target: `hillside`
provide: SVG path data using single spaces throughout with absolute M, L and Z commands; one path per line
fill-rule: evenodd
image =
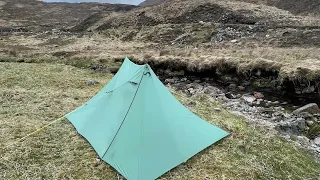
M 12 28 L 21 27 L 31 30 L 47 30 L 67 28 L 71 27 L 78 24 L 88 17 L 96 13 L 103 11 L 107 13 L 111 11 L 124 11 L 132 9 L 135 6 L 121 5 L 106 4 L 96 3 L 45 3 L 41 1 L 33 0 L 0 0 L 0 27 Z
M 280 9 L 286 10 L 294 14 L 299 15 L 316 16 L 320 16 L 320 1 L 318 0 L 236 0 L 234 1 L 238 1 L 250 3 L 264 5 L 273 6 Z M 166 1 L 167 0 L 147 0 L 143 2 L 138 6 L 148 6 L 160 4 Z
M 197 1 L 193 1 L 189 0 L 185 1 L 179 0 L 170 0 L 172 1 L 167 1 L 159 5 L 139 8 L 125 13 L 115 13 L 101 20 L 99 24 L 103 24 L 97 29 L 103 29 L 123 27 L 155 26 L 153 25 L 163 24 L 198 23 L 199 21 L 208 22 L 230 24 L 254 24 L 261 25 L 265 24 L 272 25 L 284 25 L 288 26 L 307 25 L 319 25 L 319 19 L 308 17 L 304 17 L 296 16 L 288 12 L 274 7 L 263 5 L 258 5 L 236 1 L 205 0 Z
M 146 7 L 144 6 L 149 6 L 156 5 L 160 4 L 166 1 L 167 0 L 145 0 L 145 1 L 139 4 L 139 6 Z
M 280 9 L 286 10 L 292 13 L 297 15 L 312 16 L 320 16 L 320 1 L 318 0 L 236 0 L 239 1 L 252 3 L 259 4 L 263 4 L 276 7 Z

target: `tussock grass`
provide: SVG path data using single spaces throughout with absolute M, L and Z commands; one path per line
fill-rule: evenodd
M 280 78 L 305 79 L 312 81 L 320 78 L 320 52 L 318 47 L 308 48 L 293 47 L 291 48 L 267 47 L 256 45 L 256 47 L 239 47 L 235 46 L 227 47 L 220 47 L 201 45 L 197 48 L 191 46 L 181 47 L 166 46 L 162 47 L 157 44 L 133 41 L 128 42 L 124 42 L 119 39 L 111 39 L 99 34 L 94 33 L 80 37 L 73 36 L 60 37 L 47 35 L 45 39 L 35 36 L 12 36 L 4 38 L 0 42 L 0 61 L 5 62 L 9 62 L 62 63 L 79 67 L 87 67 L 93 64 L 101 64 L 108 66 L 113 63 L 111 59 L 122 59 L 127 56 L 132 57 L 137 61 L 142 63 L 147 62 L 152 62 L 155 64 L 165 63 L 180 69 L 184 68 L 191 71 L 200 71 L 214 69 L 221 71 L 232 69 L 236 69 L 237 73 L 242 74 L 258 69 L 270 71 L 277 71 Z M 46 44 L 47 41 L 68 42 L 56 47 L 51 44 Z
M 309 153 L 297 148 L 277 137 L 274 131 L 264 129 L 248 124 L 246 120 L 231 114 L 223 109 L 220 113 L 212 110 L 216 107 L 220 107 L 218 103 L 203 95 L 188 99 L 178 94 L 177 98 L 186 105 L 191 101 L 196 102 L 196 106 L 189 108 L 206 120 L 217 125 L 230 132 L 230 136 L 203 151 L 185 163 L 172 170 L 158 179 L 266 179 L 317 179 L 320 172 L 320 165 L 314 162 Z M 101 89 L 111 78 L 110 74 L 99 73 L 64 65 L 48 64 L 4 63 L 0 63 L 0 120 L 0 146 L 2 147 L 67 113 L 79 106 Z M 96 154 L 88 142 L 78 135 L 72 125 L 65 118 L 33 136 L 8 148 L 0 148 L 1 159 L 0 164 L 0 179 L 119 179 L 117 173 L 104 162 L 95 167 L 91 166 L 95 162 Z M 86 80 L 94 80 L 100 83 L 95 86 L 86 86 Z

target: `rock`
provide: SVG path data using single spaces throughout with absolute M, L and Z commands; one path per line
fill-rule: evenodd
M 171 78 L 177 82 L 180 80 L 178 79 L 180 78 L 176 77 Z
M 313 115 L 307 112 L 303 112 L 299 114 L 301 117 L 309 119 L 313 117 Z
M 228 82 L 232 80 L 232 77 L 227 75 L 223 76 L 222 75 L 221 79 L 226 82 Z
M 199 24 L 203 25 L 204 23 L 205 25 L 204 21 L 199 21 Z
M 262 103 L 263 101 L 263 99 L 257 99 L 257 103 L 258 102 Z
M 97 82 L 93 80 L 88 80 L 87 83 L 88 86 L 93 86 L 97 84 Z
M 303 132 L 304 132 L 306 126 L 305 125 L 305 120 L 302 118 L 296 118 L 298 119 L 293 118 L 286 122 L 282 120 L 276 127 L 277 130 L 282 131 L 288 133 L 297 135 L 302 133 Z
M 257 105 L 261 105 L 263 101 L 262 99 L 256 99 L 258 100 L 254 103 Z
M 256 73 L 257 76 L 261 76 L 261 71 L 259 69 Z
M 220 112 L 222 110 L 219 108 L 215 108 L 213 109 L 217 112 Z
M 286 135 L 283 137 L 287 140 L 291 139 L 290 138 L 290 135 Z
M 279 103 L 279 101 L 275 101 L 271 103 L 274 105 L 278 105 Z
M 189 93 L 193 95 L 194 93 L 195 95 L 195 90 L 192 88 L 188 88 Z
M 282 102 L 281 105 L 287 105 L 289 103 L 287 102 Z
M 278 106 L 273 108 L 277 111 L 282 111 L 282 107 Z
M 305 144 L 309 143 L 310 139 L 304 136 L 298 136 L 296 137 L 297 141 L 299 141 L 301 144 Z
M 210 86 L 208 86 L 204 88 L 203 91 L 205 94 L 220 94 L 223 92 L 221 90 L 216 87 Z
M 236 39 L 234 39 L 229 42 L 234 43 L 238 42 L 238 40 Z
M 196 104 L 197 103 L 192 101 L 188 103 L 187 106 L 192 107 L 194 107 Z
M 101 65 L 93 65 L 89 68 L 95 71 L 101 71 L 105 68 Z
M 314 144 L 317 144 L 315 145 L 320 146 L 320 137 L 318 137 L 313 140 L 314 142 Z
M 297 94 L 301 94 L 302 93 L 300 89 L 296 88 L 295 89 L 295 93 Z
M 184 82 L 188 81 L 187 80 L 187 78 L 183 78 L 179 81 Z
M 238 82 L 240 80 L 236 77 L 233 77 L 232 80 L 234 82 Z
M 238 86 L 238 89 L 242 91 L 245 90 L 245 87 L 241 86 Z
M 203 88 L 203 86 L 199 84 L 195 83 L 189 83 L 191 84 L 187 84 L 186 87 L 187 89 L 191 88 L 201 91 Z
M 315 144 L 311 144 L 311 147 L 315 149 L 315 148 L 319 147 Z
M 312 121 L 306 121 L 306 122 L 308 126 L 311 126 L 315 123 Z
M 229 92 L 228 91 L 225 95 L 227 98 L 232 99 L 237 99 L 237 96 Z
M 173 84 L 177 81 L 174 79 L 167 79 L 166 78 L 165 83 L 169 83 Z
M 302 113 L 303 112 L 307 112 L 311 114 L 313 114 L 320 113 L 320 110 L 317 104 L 315 103 L 312 103 L 308 104 L 293 111 L 292 114 L 297 115 Z
M 271 107 L 272 104 L 269 102 L 268 102 L 264 105 L 267 107 Z
M 233 89 L 237 87 L 237 85 L 232 83 L 232 84 L 229 85 L 229 88 Z
M 302 91 L 303 94 L 313 93 L 315 90 L 316 89 L 315 86 L 311 86 L 304 88 Z
M 260 99 L 264 98 L 264 95 L 260 92 L 254 92 L 253 94 L 255 98 Z
M 242 98 L 245 102 L 250 103 L 250 104 L 254 102 L 256 99 L 254 96 L 248 95 L 243 95 Z
M 194 83 L 200 83 L 202 81 L 200 80 L 194 80 Z

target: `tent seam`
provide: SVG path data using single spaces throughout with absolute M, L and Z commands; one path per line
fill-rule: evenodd
M 106 154 L 110 148 L 119 132 L 122 126 L 123 125 L 126 118 L 128 114 L 135 99 L 140 86 L 143 78 L 144 77 L 144 73 L 143 73 L 138 86 L 133 98 L 129 107 L 124 118 L 123 119 L 115 135 L 106 151 L 101 158 L 103 159 Z

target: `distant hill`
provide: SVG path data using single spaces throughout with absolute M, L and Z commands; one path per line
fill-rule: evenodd
M 157 5 L 162 3 L 168 0 L 145 0 L 145 1 L 139 4 L 139 6 L 144 6 L 142 7 L 146 6 Z
M 17 27 L 23 27 L 28 29 L 37 30 L 50 30 L 55 29 L 68 28 L 76 25 L 83 21 L 87 18 L 97 13 L 103 12 L 126 11 L 136 7 L 131 5 L 119 5 L 100 3 L 45 3 L 41 1 L 37 0 L 0 0 L 0 27 L 12 28 Z
M 138 8 L 124 13 L 116 13 L 104 18 L 97 24 L 101 27 L 97 28 L 101 30 L 105 29 L 122 27 L 147 26 L 152 26 L 160 24 L 173 24 L 196 23 L 201 21 L 206 22 L 229 24 L 256 24 L 282 25 L 289 26 L 317 24 L 318 26 L 318 22 L 312 23 L 313 19 L 311 18 L 299 17 L 287 11 L 279 9 L 275 7 L 264 5 L 260 5 L 249 3 L 232 0 L 227 0 L 223 1 L 219 0 L 200 0 L 196 1 L 192 0 L 169 0 L 155 6 L 150 6 Z
M 314 16 L 320 16 L 320 0 L 233 0 L 235 1 L 239 1 L 256 4 L 260 4 L 277 7 L 277 8 L 289 11 L 290 12 L 297 15 Z M 157 5 L 169 0 L 146 0 L 140 4 L 138 5 L 141 6 L 146 6 Z
M 143 1 L 144 0 L 43 0 L 41 1 L 48 2 L 68 2 L 72 3 L 87 2 L 97 2 L 102 3 L 119 4 L 126 4 L 137 5 Z

